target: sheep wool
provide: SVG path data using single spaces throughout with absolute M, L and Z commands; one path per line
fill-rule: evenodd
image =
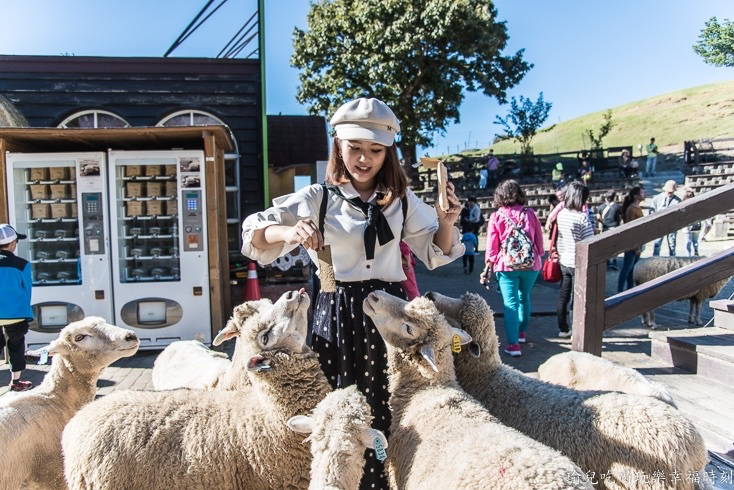
M 636 264 L 633 273 L 635 284 L 639 285 L 691 264 L 704 257 L 657 257 L 643 258 Z M 722 280 L 701 288 L 693 294 L 677 300 L 689 299 L 689 308 L 688 323 L 702 325 L 700 315 L 703 302 L 708 298 L 715 298 L 729 280 L 728 278 Z M 657 328 L 654 316 L 654 309 L 642 315 L 642 322 L 646 327 Z
M 310 490 L 358 490 L 365 465 L 365 450 L 375 448 L 374 440 L 378 440 L 383 448 L 387 448 L 387 440 L 382 432 L 371 428 L 372 417 L 370 408 L 364 395 L 358 391 L 355 384 L 347 388 L 336 390 L 326 396 L 316 407 L 311 417 L 297 416 L 290 419 L 287 425 L 294 431 L 312 434 L 307 439 L 311 444 L 312 456 Z
M 473 337 L 481 354 L 477 359 L 463 351 L 455 356 L 456 374 L 459 384 L 505 424 L 518 430 L 538 441 L 560 451 L 581 467 L 582 471 L 590 475 L 596 489 L 691 489 L 695 483 L 681 475 L 695 475 L 703 470 L 707 461 L 707 453 L 701 436 L 690 421 L 678 410 L 654 398 L 621 393 L 578 391 L 537 380 L 500 363 L 493 314 L 486 302 L 476 294 L 466 293 L 459 300 L 434 293 L 427 293 L 451 324 L 460 325 Z
M 582 352 L 571 351 L 552 356 L 538 368 L 538 375 L 540 380 L 578 390 L 613 391 L 656 398 L 676 408 L 674 400 L 666 388 L 659 384 L 651 381 L 635 370 L 591 354 Z
M 7 394 L 0 399 L 0 445 L 2 452 L 0 459 L 0 489 L 13 490 L 24 488 L 65 489 L 61 448 L 61 436 L 64 426 L 81 407 L 93 400 L 96 392 L 96 382 L 105 368 L 118 359 L 132 355 L 138 350 L 139 340 L 132 331 L 107 324 L 104 319 L 97 317 L 87 317 L 65 327 L 47 349 L 53 357 L 51 368 L 40 385 L 30 391 L 14 394 Z
M 375 291 L 365 301 L 365 312 L 372 317 L 387 346 L 390 405 L 393 417 L 390 432 L 387 468 L 391 488 L 400 489 L 513 489 L 592 489 L 586 475 L 565 456 L 503 425 L 473 398 L 459 388 L 456 382 L 450 345 L 456 336 L 459 343 L 464 344 L 471 340 L 465 332 L 451 327 L 428 299 L 419 297 L 409 303 L 380 291 Z
M 300 322 L 272 324 L 268 315 L 259 316 L 260 308 L 270 312 L 266 299 L 244 304 L 236 307 L 232 321 L 238 323 L 242 348 L 248 355 L 248 377 L 252 387 L 250 394 L 239 391 L 202 391 L 183 389 L 154 392 L 127 391 L 109 395 L 88 405 L 69 422 L 62 436 L 66 479 L 74 489 L 208 489 L 259 489 L 308 488 L 311 457 L 308 446 L 302 443 L 303 438 L 287 428 L 286 423 L 291 416 L 309 412 L 332 390 L 321 370 L 315 354 L 305 345 L 307 321 L 308 295 L 303 293 L 290 294 L 293 299 L 289 314 L 300 317 Z

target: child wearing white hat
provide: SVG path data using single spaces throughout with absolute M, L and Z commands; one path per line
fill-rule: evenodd
M 360 98 L 343 104 L 329 122 L 336 131 L 326 172 L 326 185 L 314 184 L 295 193 L 275 199 L 273 207 L 247 217 L 243 224 L 243 254 L 262 263 L 269 263 L 300 245 L 304 246 L 318 265 L 316 251 L 328 246 L 331 251 L 336 292 L 320 291 L 314 312 L 312 347 L 318 354 L 322 369 L 334 388 L 343 388 L 355 384 L 365 393 L 371 406 L 376 429 L 389 431 L 390 413 L 387 404 L 388 399 L 385 346 L 371 320 L 362 310 L 363 301 L 370 292 L 379 289 L 403 298 L 407 297 L 401 284 L 406 278 L 401 264 L 400 239 L 431 269 L 448 263 L 463 255 L 464 249 L 455 226 L 461 207 L 452 183 L 448 183 L 447 193 L 450 206 L 446 212 L 423 203 L 408 187 L 408 180 L 400 165 L 394 143 L 395 136 L 400 130 L 399 122 L 390 108 L 378 99 Z M 382 466 L 372 454 L 368 456 L 361 488 L 387 488 Z
M 11 370 L 10 391 L 24 391 L 33 387 L 31 382 L 19 379 L 26 366 L 25 357 L 25 337 L 29 328 L 28 322 L 33 320 L 33 314 L 31 306 L 31 290 L 32 286 L 31 267 L 29 262 L 15 255 L 18 239 L 25 239 L 26 235 L 19 233 L 9 224 L 0 224 L 0 325 L 5 332 L 0 332 L 0 351 L 7 345 Z

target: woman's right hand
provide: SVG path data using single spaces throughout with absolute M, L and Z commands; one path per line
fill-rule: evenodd
M 319 250 L 323 249 L 324 245 L 323 237 L 316 224 L 310 219 L 304 219 L 299 221 L 293 226 L 287 229 L 283 235 L 283 241 L 287 244 L 301 244 L 307 249 Z

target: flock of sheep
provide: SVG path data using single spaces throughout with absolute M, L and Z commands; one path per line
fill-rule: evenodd
M 0 398 L 0 488 L 103 489 L 358 489 L 366 456 L 384 458 L 391 489 L 619 489 L 623 488 L 684 489 L 702 487 L 707 455 L 702 438 L 665 391 L 634 372 L 590 355 L 571 353 L 553 357 L 541 368 L 539 381 L 501 363 L 492 311 L 479 295 L 468 293 L 457 299 L 431 293 L 408 302 L 382 292 L 371 293 L 363 304 L 387 345 L 391 419 L 390 440 L 371 427 L 370 405 L 354 387 L 332 391 L 313 351 L 306 345 L 308 296 L 303 290 L 284 294 L 278 301 L 260 300 L 240 304 L 213 343 L 237 340 L 232 360 L 195 342 L 173 343 L 157 358 L 152 375 L 156 391 L 119 391 L 94 401 L 96 382 L 103 369 L 119 358 L 134 354 L 139 343 L 133 332 L 108 325 L 102 318 L 88 318 L 67 326 L 48 350 L 53 356 L 53 366 L 38 389 Z

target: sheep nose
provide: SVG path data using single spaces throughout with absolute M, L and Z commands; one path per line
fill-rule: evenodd
M 436 298 L 435 293 L 431 291 L 432 292 L 426 292 L 424 296 L 428 299 L 433 302 L 435 302 Z
M 378 300 L 378 296 L 373 292 L 369 294 L 369 299 L 374 302 L 377 302 Z
M 135 333 L 133 332 L 128 332 L 130 333 L 126 334 L 124 339 L 127 341 L 134 341 L 138 339 Z
M 292 300 L 294 297 L 295 293 L 294 291 L 290 291 L 286 293 L 286 299 L 288 300 Z

